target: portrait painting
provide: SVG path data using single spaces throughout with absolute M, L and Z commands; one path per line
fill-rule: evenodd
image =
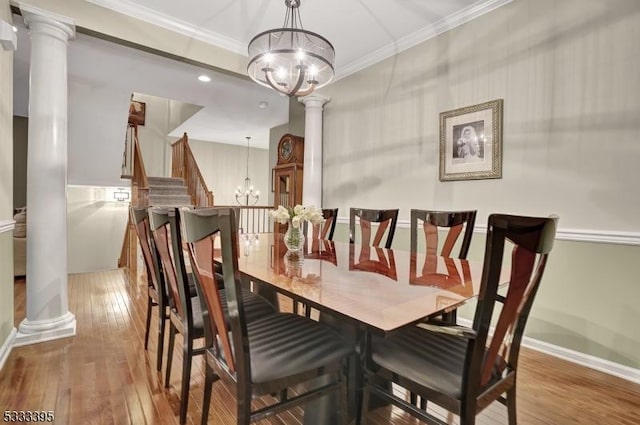
M 498 178 L 502 178 L 502 99 L 448 111 L 440 114 L 440 164 L 439 169 L 440 181 L 467 180 Z

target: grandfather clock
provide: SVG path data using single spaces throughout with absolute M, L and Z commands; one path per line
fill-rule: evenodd
M 304 137 L 296 136 L 289 134 L 285 134 L 279 141 L 277 150 L 278 154 L 277 163 L 273 170 L 273 176 L 274 200 L 275 206 L 281 205 L 287 207 L 291 207 L 302 203 L 303 166 L 304 152 Z

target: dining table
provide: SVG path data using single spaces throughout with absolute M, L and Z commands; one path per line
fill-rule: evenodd
M 371 332 L 386 335 L 457 308 L 479 294 L 483 262 L 429 255 L 397 249 L 389 249 L 316 239 L 306 240 L 302 251 L 287 251 L 282 233 L 263 233 L 239 236 L 239 270 L 244 279 L 260 289 L 260 293 L 271 292 L 283 295 L 319 312 L 319 320 L 339 329 L 342 335 L 350 335 L 356 345 L 361 344 L 363 335 Z M 308 404 L 305 408 L 304 425 L 338 424 L 335 395 L 329 395 Z M 350 368 L 350 418 L 355 414 L 357 391 L 353 370 L 357 368 L 357 364 Z M 323 382 L 313 382 L 319 386 Z

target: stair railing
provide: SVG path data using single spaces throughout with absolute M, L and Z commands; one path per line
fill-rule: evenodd
M 191 197 L 193 205 L 198 206 L 206 207 L 214 205 L 214 200 L 213 193 L 209 190 L 203 177 L 188 143 L 187 133 L 184 133 L 183 137 L 172 144 L 172 172 L 171 177 L 178 178 L 182 178 Z
M 124 159 L 129 158 L 131 166 L 127 168 L 130 172 L 132 192 L 131 202 L 133 206 L 145 207 L 149 205 L 149 184 L 138 138 L 138 129 L 136 124 L 129 122 L 127 130 Z M 118 267 L 127 268 L 130 282 L 135 282 L 137 277 L 137 238 L 134 225 L 129 216 L 127 224 L 127 229 L 124 236 L 120 257 L 118 261 Z M 123 165 L 123 175 L 125 168 Z

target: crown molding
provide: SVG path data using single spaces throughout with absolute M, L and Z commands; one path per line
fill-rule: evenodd
M 247 45 L 212 31 L 206 30 L 175 18 L 165 14 L 160 13 L 152 9 L 135 4 L 127 0 L 86 0 L 89 2 L 114 11 L 148 23 L 209 44 L 214 45 L 244 56 L 248 56 L 247 49 Z
M 13 230 L 15 226 L 15 221 L 13 220 L 0 220 L 0 234 Z
M 498 8 L 514 0 L 480 0 L 471 5 L 452 14 L 431 25 L 402 38 L 336 70 L 335 81 L 352 74 L 450 30 Z M 128 0 L 86 0 L 89 2 L 114 11 L 172 31 L 194 39 L 226 49 L 243 56 L 247 56 L 247 48 L 246 44 L 211 31 L 203 29 L 165 14 L 160 13 L 149 8 L 137 5 Z
M 381 48 L 371 53 L 356 61 L 350 63 L 336 70 L 336 76 L 334 82 L 375 64 L 448 31 L 513 1 L 514 0 L 487 0 L 485 1 L 479 1 L 467 7 L 447 16 L 431 25 L 421 29 Z

